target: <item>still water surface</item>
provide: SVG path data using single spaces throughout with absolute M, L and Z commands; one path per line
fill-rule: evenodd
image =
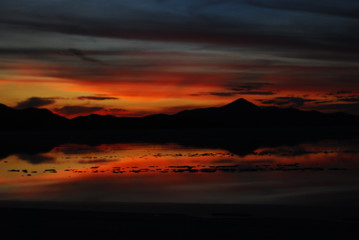
M 359 139 L 337 140 L 325 140 L 288 146 L 264 147 L 252 149 L 244 154 L 220 148 L 202 148 L 186 146 L 173 143 L 160 144 L 146 143 L 125 143 L 96 145 L 76 144 L 64 144 L 56 146 L 47 152 L 33 153 L 21 151 L 3 157 L 0 161 L 0 200 L 100 202 L 153 202 L 198 203 L 293 204 L 355 204 L 359 197 Z

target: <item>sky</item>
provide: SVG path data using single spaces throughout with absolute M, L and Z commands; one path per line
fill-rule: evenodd
M 83 115 L 96 114 L 122 116 L 141 116 L 159 113 L 172 114 L 185 109 L 223 105 L 238 98 L 244 98 L 260 106 L 294 107 L 299 109 L 332 112 L 341 111 L 359 115 L 359 1 L 355 0 L 188 0 L 19 0 L 1 0 L 0 8 L 0 103 L 19 109 L 32 107 L 47 108 L 53 112 L 69 118 Z

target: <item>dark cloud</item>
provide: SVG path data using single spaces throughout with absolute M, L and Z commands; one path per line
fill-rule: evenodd
M 340 112 L 345 112 L 350 114 L 359 115 L 359 95 L 349 95 L 347 94 L 352 93 L 352 91 L 342 90 L 344 91 L 338 91 L 334 93 L 332 93 L 326 94 L 332 99 L 320 101 L 316 101 L 317 106 L 312 106 L 313 109 L 321 111 Z
M 83 57 L 89 55 L 106 55 L 110 56 L 115 55 L 121 55 L 126 53 L 129 54 L 136 54 L 140 53 L 135 50 L 130 51 L 118 50 L 102 50 L 98 49 L 92 50 L 88 50 L 68 49 L 66 50 L 58 48 L 33 48 L 25 47 L 21 48 L 11 48 L 13 47 L 5 48 L 0 48 L 0 55 L 53 55 L 70 56 Z M 89 58 L 95 61 L 93 62 L 101 62 L 100 60 Z
M 348 97 L 339 97 L 339 101 L 347 102 L 358 103 L 359 103 L 359 96 L 350 96 Z
M 359 102 L 355 102 L 357 103 L 339 103 L 325 104 L 314 107 L 312 107 L 316 110 L 322 111 L 339 112 L 343 112 L 356 115 L 359 115 Z
M 237 93 L 239 94 L 237 95 L 271 95 L 275 94 L 274 92 L 270 91 L 242 91 Z
M 351 95 L 352 91 L 342 90 L 344 91 L 340 91 L 328 93 L 323 96 L 328 97 L 330 98 L 328 100 L 316 101 L 316 103 L 338 103 L 342 102 L 353 103 L 359 103 L 359 95 Z
M 75 106 L 65 106 L 61 108 L 58 108 L 54 109 L 57 113 L 68 116 L 76 115 L 81 114 L 90 114 L 99 111 L 104 110 L 104 108 L 100 107 L 91 107 L 81 106 L 77 106 L 73 105 Z
M 300 107 L 304 105 L 305 103 L 310 102 L 314 102 L 317 100 L 311 99 L 307 99 L 299 97 L 278 97 L 271 99 L 267 100 L 259 99 L 258 102 L 259 100 L 262 104 L 269 105 L 279 106 L 286 107 Z
M 210 92 L 206 93 L 199 94 L 201 95 L 209 95 L 223 97 L 233 96 L 239 94 L 235 92 Z
M 125 115 L 128 116 L 138 116 L 139 113 L 135 112 L 132 112 L 122 108 L 111 108 L 107 109 L 103 109 L 102 112 L 108 115 L 121 116 Z
M 338 91 L 334 94 L 348 94 L 352 93 L 352 91 L 346 90 L 340 90 L 342 91 Z
M 18 103 L 15 107 L 16 109 L 20 109 L 33 108 L 42 107 L 50 105 L 54 103 L 55 103 L 55 98 L 44 98 L 36 97 L 32 97 L 24 101 Z
M 274 92 L 270 91 L 234 91 L 230 92 L 205 92 L 193 94 L 190 95 L 193 96 L 204 96 L 209 95 L 221 97 L 225 97 L 243 95 L 271 95 L 275 94 Z
M 340 96 L 336 96 L 339 95 L 343 95 L 352 93 L 352 91 L 346 90 L 341 90 L 339 91 L 326 93 L 325 96 L 333 96 L 342 97 Z
M 87 62 L 103 65 L 109 65 L 97 59 L 89 57 L 82 51 L 77 49 L 68 49 L 68 52 L 73 55 L 78 57 L 82 60 L 86 62 Z
M 263 82 L 250 82 L 248 83 L 244 83 L 234 86 L 227 87 L 229 91 L 208 92 L 204 92 L 195 94 L 191 94 L 191 96 L 198 96 L 209 95 L 223 97 L 233 96 L 242 95 L 272 95 L 275 93 L 271 91 L 260 91 L 258 90 L 265 86 L 272 85 L 271 83 Z
M 315 101 L 316 104 L 323 104 L 337 102 L 336 100 L 318 100 L 320 101 Z
M 316 153 L 316 152 L 309 151 L 298 146 L 291 148 L 280 148 L 268 150 L 264 150 L 257 153 L 257 155 L 282 156 L 290 157 L 297 156 L 301 156 Z
M 337 0 L 315 1 L 315 2 L 307 0 L 293 0 L 289 1 L 285 0 L 270 0 L 266 1 L 260 0 L 244 0 L 248 3 L 259 7 L 275 9 L 282 10 L 286 10 L 303 12 L 324 14 L 350 18 L 355 18 L 355 19 L 359 18 L 359 5 L 357 1 L 353 0 L 343 0 L 339 1 Z
M 259 90 L 266 86 L 269 86 L 273 84 L 266 82 L 248 82 L 246 83 L 240 84 L 230 88 L 230 90 L 234 91 L 238 94 L 236 95 L 272 95 L 275 93 L 271 91 L 265 91 Z
M 3 55 L 51 55 L 60 54 L 63 52 L 60 50 L 53 49 L 37 48 L 0 48 L 0 54 Z
M 84 164 L 93 164 L 104 163 L 108 163 L 117 161 L 118 160 L 102 159 L 98 159 L 94 160 L 81 160 L 77 163 Z
M 117 100 L 120 98 L 114 97 L 98 96 L 80 96 L 76 98 L 79 100 L 96 100 L 100 101 L 105 100 Z
M 244 83 L 237 86 L 231 88 L 231 90 L 236 91 L 247 91 L 256 90 L 262 88 L 264 86 L 272 85 L 271 83 L 263 82 L 251 82 L 249 83 Z

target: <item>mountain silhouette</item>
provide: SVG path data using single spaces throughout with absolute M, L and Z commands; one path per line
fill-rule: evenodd
M 72 119 L 68 119 L 55 114 L 46 109 L 31 108 L 20 110 L 14 109 L 0 103 L 1 131 L 40 130 L 102 130 L 107 129 L 111 130 L 120 129 L 143 128 L 222 128 L 234 127 L 236 128 L 257 127 L 289 127 L 322 126 L 358 126 L 359 121 L 359 116 L 352 115 L 344 113 L 323 113 L 316 111 L 304 111 L 293 108 L 288 108 L 268 107 L 262 108 L 242 98 L 240 98 L 226 105 L 219 107 L 202 108 L 182 111 L 172 115 L 162 114 L 158 114 L 141 117 L 117 117 L 110 115 L 99 115 L 93 114 Z
M 229 111 L 256 111 L 260 110 L 260 108 L 254 104 L 242 98 L 240 98 L 220 108 L 221 109 Z
M 64 129 L 69 126 L 69 120 L 53 113 L 49 110 L 46 109 L 30 108 L 19 110 L 14 109 L 0 103 L 0 125 L 1 123 L 0 129 L 3 130 L 19 131 L 22 130 L 37 130 Z
M 175 121 L 177 126 L 190 126 L 192 125 L 198 127 L 204 126 L 211 127 L 245 127 L 251 125 L 259 125 L 261 109 L 257 106 L 250 102 L 242 98 L 241 98 L 221 107 L 201 108 L 203 109 L 186 110 L 173 115 Z

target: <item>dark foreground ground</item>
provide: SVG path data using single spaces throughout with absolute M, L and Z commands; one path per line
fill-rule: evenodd
M 2 221 L 1 230 L 1 236 L 29 239 L 78 238 L 85 239 L 141 239 L 145 238 L 162 239 L 190 239 L 195 237 L 201 239 L 205 238 L 220 239 L 303 239 L 308 238 L 327 239 L 354 239 L 358 238 L 359 214 L 359 208 L 330 207 L 241 205 L 191 204 L 124 204 L 106 203 L 88 204 L 62 203 L 0 202 L 0 213 Z

